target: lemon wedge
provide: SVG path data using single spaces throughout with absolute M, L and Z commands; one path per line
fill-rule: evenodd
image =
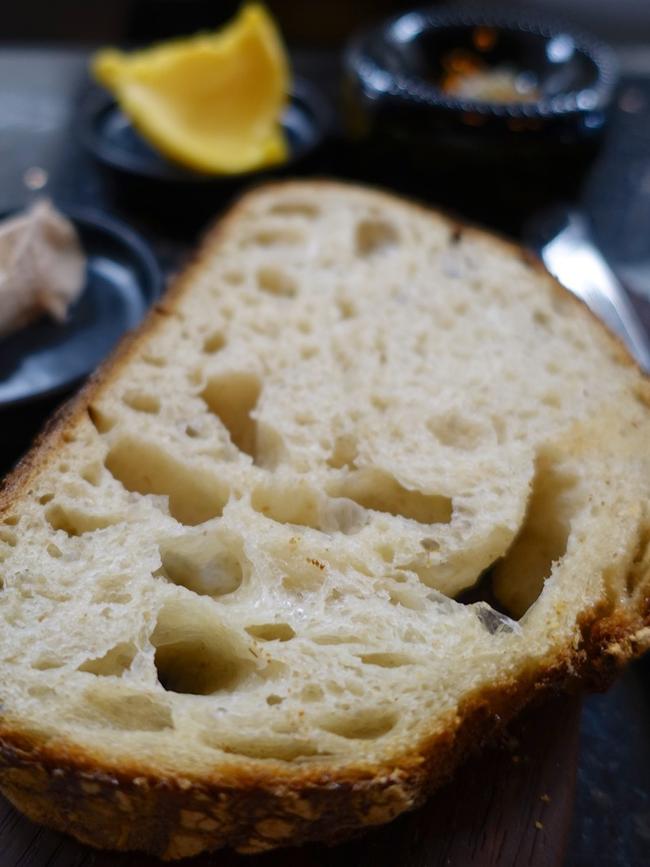
M 245 6 L 232 22 L 220 31 L 179 39 L 128 54 L 112 49 L 104 49 L 94 56 L 92 67 L 95 78 L 114 94 L 119 104 L 145 139 L 163 154 L 181 164 L 201 172 L 231 174 L 244 172 L 286 160 L 287 144 L 280 122 L 289 87 L 289 68 L 287 56 L 278 30 L 266 9 L 257 3 Z

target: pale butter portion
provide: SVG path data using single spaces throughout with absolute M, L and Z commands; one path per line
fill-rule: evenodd
M 0 222 L 0 337 L 21 328 L 45 312 L 58 322 L 64 321 L 69 307 L 80 295 L 85 282 L 86 261 L 77 232 L 71 222 L 65 217 L 47 200 L 40 200 L 24 213 Z

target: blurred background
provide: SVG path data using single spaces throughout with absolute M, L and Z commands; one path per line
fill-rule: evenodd
M 2 5 L 2 34 L 5 39 L 28 40 L 32 39 L 84 41 L 109 40 L 138 40 L 173 35 L 215 25 L 229 18 L 240 4 L 237 0 L 106 0 L 92 3 L 85 0 L 23 0 Z M 296 45 L 327 47 L 335 46 L 357 29 L 392 12 L 419 4 L 400 0 L 315 0 L 269 0 L 267 5 L 277 17 L 288 40 Z M 472 7 L 484 9 L 500 8 L 562 16 L 604 38 L 621 44 L 650 42 L 650 2 L 646 0 L 501 0 L 497 3 L 483 0 Z M 451 1 L 443 5 L 457 7 L 470 4 Z

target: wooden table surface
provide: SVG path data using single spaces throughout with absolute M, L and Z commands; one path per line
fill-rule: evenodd
M 229 852 L 202 856 L 177 863 L 187 867 L 323 867 L 468 867 L 559 867 L 563 864 L 573 806 L 578 748 L 580 701 L 576 698 L 559 697 L 526 713 L 499 742 L 466 763 L 452 782 L 443 788 L 421 809 L 349 843 L 335 847 L 313 846 L 282 850 L 259 856 L 238 856 Z M 0 867 L 155 867 L 163 862 L 137 854 L 119 854 L 95 851 L 60 834 L 41 828 L 21 816 L 4 799 L 0 799 Z

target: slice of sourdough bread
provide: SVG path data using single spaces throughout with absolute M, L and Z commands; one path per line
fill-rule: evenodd
M 650 387 L 598 322 L 516 247 L 388 195 L 347 185 L 307 182 L 272 185 L 247 195 L 209 235 L 196 259 L 138 332 L 61 415 L 6 484 L 0 507 L 0 789 L 27 815 L 97 846 L 147 850 L 171 859 L 226 845 L 248 852 L 315 839 L 336 840 L 413 807 L 450 773 L 465 752 L 544 689 L 581 679 L 605 678 L 650 643 L 650 412 Z

